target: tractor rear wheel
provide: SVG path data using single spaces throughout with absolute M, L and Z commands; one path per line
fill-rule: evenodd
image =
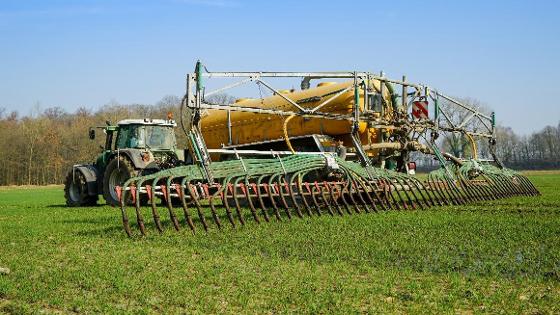
M 97 195 L 89 195 L 87 182 L 85 177 L 83 173 L 76 169 L 71 169 L 68 173 L 65 179 L 65 188 L 64 188 L 66 203 L 67 205 L 72 207 L 85 206 L 92 206 L 96 205 L 98 199 Z
M 121 204 L 115 188 L 117 186 L 122 186 L 131 177 L 137 176 L 138 172 L 128 158 L 121 156 L 119 156 L 110 161 L 106 168 L 103 178 L 103 194 L 104 198 L 109 205 L 117 206 Z M 128 194 L 127 203 L 130 203 L 132 199 Z

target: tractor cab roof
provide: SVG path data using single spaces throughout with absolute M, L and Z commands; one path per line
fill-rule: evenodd
M 155 119 L 146 118 L 142 119 L 128 119 L 122 120 L 118 122 L 118 126 L 131 125 L 138 125 L 157 126 L 163 126 L 176 127 L 177 125 L 175 121 L 173 120 Z

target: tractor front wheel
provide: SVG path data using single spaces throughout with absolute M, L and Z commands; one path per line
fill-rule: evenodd
M 117 186 L 122 186 L 131 177 L 137 176 L 138 172 L 127 157 L 119 156 L 110 161 L 106 168 L 103 178 L 103 194 L 104 198 L 109 205 L 117 206 L 121 204 L 115 188 Z M 130 194 L 128 200 L 127 204 L 131 202 Z
M 89 195 L 88 190 L 86 179 L 83 173 L 77 169 L 72 168 L 68 173 L 65 179 L 65 185 L 64 189 L 66 202 L 67 205 L 72 207 L 87 206 L 92 206 L 96 205 L 97 201 L 97 195 Z

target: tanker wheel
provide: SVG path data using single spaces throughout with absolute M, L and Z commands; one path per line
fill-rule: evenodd
M 116 206 L 121 205 L 115 189 L 116 186 L 121 186 L 131 177 L 137 176 L 138 172 L 134 167 L 128 158 L 120 156 L 110 161 L 106 168 L 103 178 L 103 195 L 108 205 Z M 132 197 L 127 193 L 127 203 L 132 204 Z
M 64 189 L 66 202 L 67 205 L 72 207 L 85 206 L 93 206 L 97 204 L 98 195 L 89 195 L 88 190 L 86 179 L 82 172 L 76 169 L 71 169 L 68 173 L 65 179 L 65 185 Z

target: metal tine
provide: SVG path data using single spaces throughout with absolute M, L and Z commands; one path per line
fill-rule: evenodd
M 440 193 L 441 199 L 442 200 L 448 205 L 454 205 L 456 204 L 454 200 L 450 194 L 446 186 L 446 181 L 444 180 L 436 180 L 438 181 L 434 181 L 434 183 L 436 190 Z
M 154 218 L 154 222 L 156 222 L 156 227 L 163 232 L 163 226 L 160 219 L 159 213 L 157 209 L 156 202 L 155 192 L 159 179 L 160 178 L 155 178 L 152 182 L 152 184 L 150 185 L 152 193 L 151 194 L 151 200 L 150 205 L 152 209 L 152 214 Z
M 477 182 L 471 181 L 462 177 L 463 182 L 471 196 L 471 199 L 476 202 L 477 201 L 484 201 L 486 200 L 486 196 L 485 192 L 481 189 L 480 190 L 480 185 L 477 184 Z
M 410 180 L 408 177 L 404 177 L 400 180 L 406 185 L 403 185 L 403 189 L 413 208 L 413 209 L 417 209 L 419 207 L 423 211 L 424 207 L 415 193 L 414 188 L 414 186 L 410 184 Z
M 458 186 L 458 180 L 454 178 L 451 178 L 447 180 L 448 186 L 450 189 L 450 191 L 456 199 L 459 205 L 462 205 L 466 204 L 466 200 L 464 198 Z
M 165 185 L 161 185 L 157 186 L 159 182 L 162 178 L 160 177 L 156 177 L 152 182 L 152 188 L 153 186 L 155 191 L 155 187 L 159 187 L 164 199 L 166 203 L 167 201 L 167 189 Z M 171 220 L 173 225 L 176 230 L 179 230 L 177 219 L 175 216 L 175 213 L 171 210 L 170 212 L 169 210 L 170 220 Z M 152 205 L 153 209 L 152 211 L 157 213 L 157 211 L 155 203 L 155 198 L 153 198 L 152 201 Z
M 452 179 L 454 180 L 447 181 L 447 185 L 449 189 L 450 192 L 458 205 L 462 205 L 466 204 L 466 201 L 462 197 L 460 192 L 457 186 L 457 184 L 456 180 Z
M 171 184 L 174 177 L 170 176 L 171 177 L 168 177 L 166 181 L 166 185 L 161 185 L 162 191 L 165 191 L 164 196 L 169 213 L 174 227 L 176 231 L 180 230 L 178 219 L 173 208 L 172 202 L 171 191 Z
M 492 200 L 496 199 L 496 197 L 493 193 L 491 189 L 487 180 L 483 177 L 483 181 L 478 180 L 480 181 L 474 182 L 472 183 L 473 187 L 475 187 L 476 191 L 478 191 L 481 196 L 482 201 L 483 200 Z
M 291 220 L 292 216 L 289 205 L 287 203 L 285 197 L 283 193 L 283 185 L 279 182 L 282 181 L 283 183 L 283 179 L 282 175 L 278 174 L 274 177 L 278 177 L 278 181 L 274 182 L 273 186 L 272 186 L 275 190 L 280 200 L 288 218 Z
M 295 184 L 297 187 L 297 191 L 299 194 L 302 200 L 304 206 L 307 212 L 308 216 L 312 216 L 312 211 L 311 206 L 310 206 L 304 191 L 303 190 L 302 173 L 305 171 L 301 171 L 296 173 L 291 177 L 290 185 Z M 294 183 L 295 178 L 296 180 L 297 178 L 297 183 Z
M 332 183 L 324 181 L 323 183 L 325 187 L 328 191 L 332 201 L 335 206 L 335 210 L 336 209 L 338 214 L 342 216 L 343 214 L 343 212 L 342 212 L 339 204 L 334 195 L 333 189 L 332 187 Z
M 296 199 L 296 197 L 294 192 L 292 188 L 292 185 L 291 180 L 292 180 L 294 176 L 293 175 L 289 183 L 284 175 L 283 180 L 284 186 L 285 186 L 288 193 L 296 210 L 297 215 L 299 218 L 303 218 L 303 213 L 301 212 L 301 208 Z
M 324 201 L 324 192 L 317 181 L 313 180 L 312 182 L 304 182 L 307 191 L 311 197 L 311 200 L 318 216 L 325 214 L 325 211 L 332 215 L 330 212 L 332 212 L 332 209 L 330 209 L 330 205 Z M 305 174 L 304 177 L 305 178 L 307 174 Z
M 367 180 L 366 179 L 365 184 L 370 187 L 371 191 L 371 193 L 375 196 L 375 200 L 377 200 L 382 208 L 384 210 L 388 210 L 393 208 L 389 201 L 387 200 L 381 192 L 381 189 L 378 184 L 378 180 L 377 179 L 375 180 Z M 370 197 L 371 198 L 371 194 L 368 194 Z
M 220 229 L 222 225 L 213 202 L 214 198 L 213 199 L 213 195 L 210 195 L 209 185 L 205 183 L 205 184 L 198 183 L 199 187 L 201 191 L 206 197 L 208 201 L 210 208 L 212 217 L 214 221 Z
M 145 188 L 148 195 L 148 201 L 150 205 L 153 219 L 154 219 L 155 226 L 159 233 L 163 233 L 163 228 L 161 223 L 159 214 L 155 206 L 155 199 L 154 201 L 155 196 L 154 192 L 153 187 L 152 185 L 145 185 Z
M 484 198 L 484 200 L 493 200 L 497 199 L 497 197 L 493 192 L 493 191 L 490 186 L 490 183 L 485 179 L 484 178 L 484 183 L 482 184 L 477 185 L 479 190 L 481 190 L 483 194 Z
M 317 181 L 315 181 L 314 184 L 314 188 L 317 189 L 318 195 L 322 196 L 321 197 L 322 202 L 331 216 L 334 216 L 334 212 L 330 203 L 328 199 L 330 198 L 324 196 L 326 195 L 330 196 L 329 188 L 323 182 L 324 189 L 322 188 L 321 187 Z
M 497 178 L 498 176 L 500 182 L 506 191 L 507 195 L 507 197 L 512 197 L 517 195 L 514 187 L 513 183 L 511 183 L 510 179 L 505 176 L 501 175 L 497 175 Z
M 524 182 L 526 187 L 529 194 L 529 195 L 536 196 L 540 195 L 540 193 L 532 183 L 526 176 L 522 175 L 518 175 L 522 182 Z
M 525 188 L 520 180 L 515 176 L 510 176 L 512 177 L 508 177 L 508 179 L 514 186 L 515 191 L 518 196 L 527 196 L 526 191 L 525 193 Z
M 402 196 L 400 192 L 400 190 L 394 182 L 395 180 L 395 178 L 391 179 L 393 180 L 388 180 L 390 186 L 388 187 L 392 187 L 391 191 L 390 192 L 392 197 L 394 197 L 396 195 L 398 199 L 398 204 L 400 204 L 404 207 L 402 209 L 408 210 L 409 209 L 408 205 L 406 201 Z
M 361 186 L 363 191 L 360 195 L 365 204 L 367 210 L 369 208 L 368 205 L 370 205 L 373 207 L 373 211 L 375 212 L 379 212 L 379 211 L 375 202 L 371 197 L 370 193 L 368 190 L 368 185 L 367 181 L 363 180 L 360 180 L 359 178 L 355 181 Z M 367 201 L 363 199 L 364 194 L 367 198 Z M 369 209 L 369 212 L 371 212 L 371 209 Z
M 262 181 L 266 175 L 262 175 L 258 178 L 256 183 L 252 183 L 252 186 L 256 193 L 263 216 L 264 217 L 266 222 L 269 222 L 269 217 L 267 212 L 267 208 L 265 205 L 261 191 Z
M 309 183 L 310 182 L 304 182 L 304 185 L 308 193 L 311 197 L 314 207 L 318 216 L 320 216 L 322 215 L 321 211 L 320 207 L 321 208 L 316 198 L 316 194 L 314 191 L 314 187 L 313 185 L 313 189 Z M 319 192 L 316 193 L 319 194 Z
M 458 174 L 457 182 L 459 186 L 464 200 L 469 203 L 480 201 L 478 197 L 474 194 L 473 193 L 469 186 L 470 186 L 468 182 L 466 182 L 462 175 Z
M 185 218 L 185 221 L 191 230 L 193 234 L 196 232 L 195 226 L 193 222 L 192 216 L 187 206 L 185 191 L 185 188 L 188 183 L 187 182 L 188 178 L 184 177 L 181 182 L 181 183 L 178 188 L 179 188 L 179 193 L 181 204 Z
M 500 199 L 503 197 L 503 194 L 501 190 L 491 177 L 491 176 L 484 174 L 483 176 L 488 184 L 488 187 L 492 193 L 492 195 L 494 196 L 493 200 Z
M 511 194 L 517 196 L 522 195 L 520 188 L 520 185 L 514 181 L 513 177 L 505 176 L 503 176 L 503 180 L 506 185 L 510 190 Z
M 208 230 L 208 225 L 206 221 L 206 219 L 201 206 L 198 199 L 199 199 L 193 188 L 193 187 L 196 188 L 197 187 L 189 182 L 184 186 L 188 189 L 191 199 L 194 203 L 197 210 L 198 215 L 201 222 L 205 231 L 207 232 Z M 218 224 L 218 228 L 221 228 L 221 225 Z
M 359 188 L 355 182 L 354 178 L 350 177 L 349 186 L 348 184 L 349 197 L 353 204 L 355 212 L 358 213 L 369 213 L 370 209 L 368 208 L 366 203 L 361 195 Z
M 417 209 L 417 205 L 418 207 L 419 205 L 420 209 L 424 209 L 422 205 L 419 202 L 417 197 L 414 192 L 413 188 L 414 187 L 410 185 L 408 178 L 404 177 L 399 179 L 401 184 L 402 189 L 413 209 Z
M 448 195 L 446 193 L 443 186 L 443 180 L 439 179 L 432 178 L 432 184 L 436 192 L 438 193 L 440 202 L 442 202 L 444 206 L 445 205 L 454 205 L 452 198 Z
M 349 182 L 346 180 L 341 183 L 342 182 L 333 183 L 336 189 L 336 191 L 338 195 L 338 199 L 341 200 L 344 207 L 349 215 L 353 214 L 352 210 L 350 209 L 350 205 L 347 201 L 345 197 L 349 194 L 348 188 Z M 341 184 L 343 183 L 344 185 Z
M 257 214 L 257 211 L 254 206 L 252 201 L 252 197 L 250 193 L 250 185 L 247 177 L 245 177 L 244 182 L 239 183 L 240 188 L 244 194 L 246 198 L 252 215 L 257 223 L 260 223 L 260 220 Z
M 242 225 L 246 224 L 243 216 L 242 210 L 240 206 L 238 198 L 237 185 L 240 180 L 242 180 L 241 176 L 240 178 L 235 179 L 233 183 L 228 183 L 228 189 L 230 190 L 234 203 L 236 210 L 236 212 L 241 223 Z
M 214 195 L 215 198 L 218 194 L 219 195 L 222 202 L 222 205 L 225 209 L 228 220 L 234 229 L 236 226 L 235 221 L 233 217 L 232 212 L 227 200 L 227 193 L 228 189 L 227 180 L 224 180 L 222 184 L 218 184 L 218 190 Z
M 518 194 L 524 196 L 530 196 L 529 190 L 525 183 L 521 178 L 521 177 L 515 175 L 511 177 L 511 181 L 516 183 L 516 184 L 518 188 Z
M 380 199 L 378 199 L 378 195 L 376 194 L 375 194 L 373 186 L 366 178 L 362 178 L 364 179 L 358 177 L 356 180 L 362 188 L 363 192 L 362 191 L 362 195 L 366 196 L 366 201 L 368 205 L 372 207 L 374 212 L 379 212 L 379 210 L 378 206 L 379 206 L 384 209 L 385 208 Z M 377 200 L 371 197 L 371 193 L 375 195 Z
M 416 178 L 411 178 L 411 180 L 414 184 L 417 189 L 420 196 L 422 197 L 422 201 L 426 206 L 428 208 L 435 206 L 436 206 L 431 195 L 429 193 L 425 186 Z
M 406 201 L 403 197 L 401 193 L 401 189 L 395 184 L 395 180 L 393 177 L 392 179 L 387 181 L 389 182 L 391 189 L 391 196 L 395 197 L 396 196 L 397 201 L 399 205 L 403 205 L 401 209 L 409 210 L 409 206 Z
M 137 219 L 137 223 L 142 235 L 146 235 L 146 231 L 143 217 L 141 212 L 140 205 L 141 207 L 140 194 L 140 189 L 142 182 L 143 181 L 139 181 L 136 186 L 131 185 L 130 187 L 131 191 L 131 195 L 133 195 L 133 202 L 134 202 Z
M 526 176 L 520 175 L 521 179 L 522 177 L 523 179 L 531 189 L 533 195 L 538 196 L 542 194 L 540 192 L 534 185 Z
M 511 193 L 508 187 L 507 186 L 509 185 L 505 185 L 501 177 L 497 175 L 492 174 L 494 175 L 491 175 L 495 180 L 496 185 L 500 188 L 503 194 L 503 197 L 511 197 Z
M 440 201 L 440 198 L 436 191 L 434 190 L 429 178 L 428 179 L 423 181 L 419 181 L 419 185 L 421 185 L 426 194 L 429 196 L 433 207 L 437 207 L 445 205 Z
M 364 207 L 364 211 L 367 213 L 373 212 L 369 206 L 368 203 L 364 198 L 365 191 L 359 189 L 363 189 L 363 187 L 358 183 L 358 179 L 353 178 L 352 181 L 352 186 L 355 192 L 355 193 L 350 196 L 354 197 L 352 196 L 355 194 L 359 200 L 360 204 Z
M 126 233 L 129 237 L 132 237 L 132 232 L 130 228 L 128 216 L 126 210 L 126 201 L 125 203 L 126 197 L 126 190 L 119 186 L 115 187 L 118 196 L 120 196 L 121 211 L 123 226 Z
M 428 205 L 425 200 L 423 195 L 420 193 L 418 188 L 412 177 L 407 176 L 402 179 L 405 183 L 408 188 L 408 191 L 412 199 L 414 204 L 422 210 L 423 210 L 429 207 L 429 203 Z
M 493 187 L 495 187 L 496 191 L 497 191 L 500 198 L 504 198 L 508 196 L 507 192 L 505 190 L 502 186 L 498 179 L 494 175 L 490 174 L 487 176 L 491 179 Z
M 514 177 L 504 176 L 504 180 L 508 185 L 506 186 L 510 187 L 511 190 L 513 194 L 518 196 L 522 194 L 520 185 L 518 183 L 514 182 Z
M 443 185 L 444 183 L 446 193 L 448 193 L 453 204 L 458 205 L 459 205 L 463 204 L 459 197 L 457 196 L 455 191 L 454 188 L 454 184 L 452 179 L 447 178 L 443 181 Z
M 517 190 L 518 194 L 522 196 L 529 196 L 531 195 L 529 192 L 528 188 L 523 181 L 519 176 L 512 176 L 511 179 L 511 181 L 516 184 L 518 188 Z
M 479 185 L 479 188 L 483 191 L 485 196 L 485 200 L 496 200 L 498 197 L 494 192 L 491 186 L 491 184 L 488 180 L 487 178 L 483 177 L 484 181 L 484 183 L 483 185 Z
M 275 199 L 273 196 L 273 190 L 272 186 L 268 183 L 263 183 L 263 186 L 270 202 L 271 202 L 274 212 L 274 214 L 278 221 L 280 221 L 282 220 L 278 206 L 277 207 Z
M 381 178 L 381 181 L 383 185 L 382 187 L 383 189 L 383 195 L 386 201 L 391 205 L 391 209 L 397 210 L 401 210 L 402 208 L 400 201 L 397 200 L 393 194 L 392 189 L 393 191 L 392 186 L 390 182 L 385 178 Z
M 488 193 L 487 186 L 478 184 L 479 182 L 480 181 L 471 180 L 467 180 L 469 179 L 463 177 L 463 179 L 465 183 L 469 188 L 472 192 L 472 194 L 476 200 L 483 201 L 487 200 L 491 198 L 491 194 Z
M 515 192 L 513 191 L 511 183 L 510 184 L 506 177 L 505 176 L 495 175 L 499 183 L 503 189 L 505 193 L 506 197 L 511 197 L 515 195 Z
M 414 182 L 412 178 L 407 178 L 405 179 L 410 191 L 410 193 L 414 198 L 414 200 L 419 207 L 423 210 L 430 207 L 430 206 L 425 200 L 423 195 L 418 191 L 418 193 L 415 191 L 417 191 L 417 187 L 415 182 Z
M 346 195 L 350 200 L 351 204 L 354 209 L 355 212 L 359 214 L 359 213 L 363 212 L 360 206 L 361 205 L 355 198 L 355 185 L 353 177 L 352 178 L 351 173 L 346 170 L 345 171 L 346 179 L 344 187 L 342 190 L 343 192 L 343 197 L 342 197 L 345 202 L 345 204 L 348 204 L 348 200 L 346 199 Z

